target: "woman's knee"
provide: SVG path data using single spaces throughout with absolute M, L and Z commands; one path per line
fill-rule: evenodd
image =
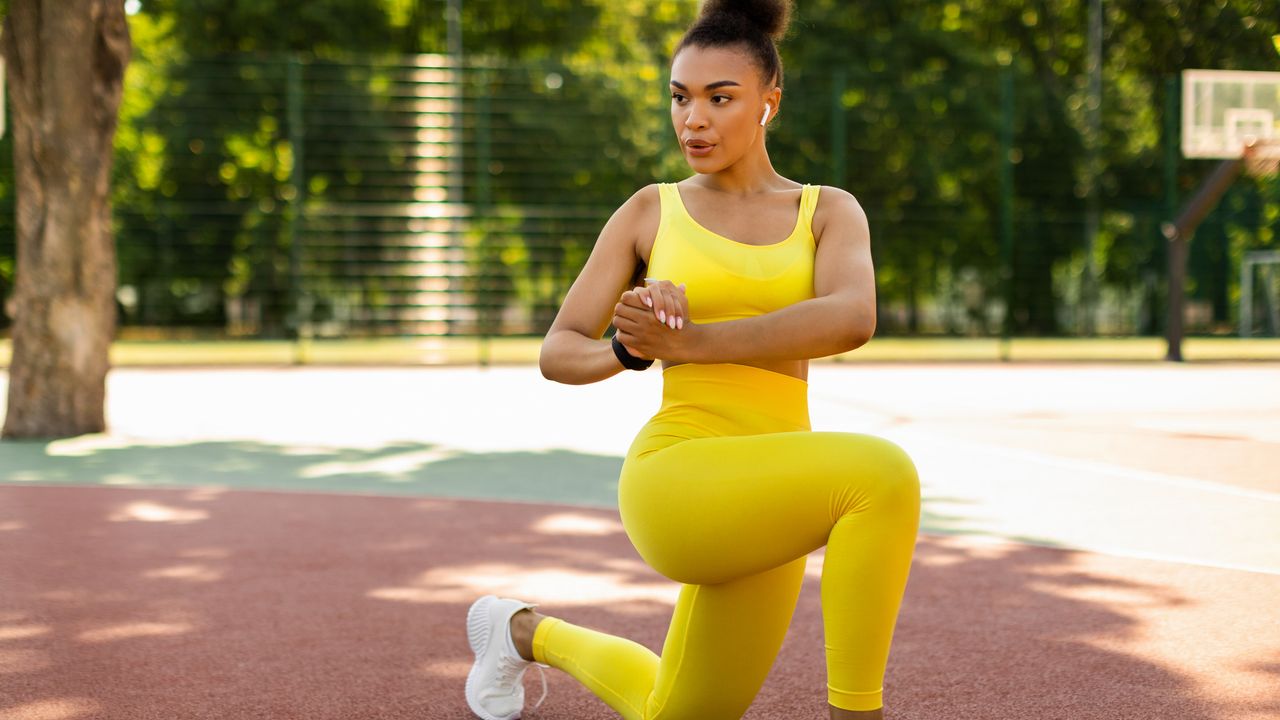
M 896 507 L 909 511 L 918 512 L 921 495 L 919 476 L 914 462 L 904 449 L 890 441 L 882 439 L 885 469 L 884 473 L 889 501 Z
M 915 463 L 903 448 L 890 441 L 881 439 L 886 457 L 885 463 L 891 468 L 886 474 L 895 480 L 896 489 L 909 497 L 919 498 L 919 477 Z
M 920 501 L 920 485 L 917 469 L 911 457 L 899 446 L 891 441 L 875 436 L 863 435 L 858 437 L 858 441 L 849 447 L 850 455 L 846 461 L 853 467 L 863 468 L 865 474 L 862 480 L 865 486 L 861 495 L 875 506 L 886 509 L 918 510 Z

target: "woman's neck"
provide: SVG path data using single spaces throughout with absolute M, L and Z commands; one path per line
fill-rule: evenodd
M 759 144 L 734 164 L 715 173 L 699 175 L 698 184 L 706 188 L 738 196 L 747 196 L 779 189 L 788 184 L 773 168 L 762 138 Z

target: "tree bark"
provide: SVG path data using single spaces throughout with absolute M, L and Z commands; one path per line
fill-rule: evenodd
M 110 178 L 123 75 L 132 50 L 123 0 L 11 0 L 0 43 L 7 66 L 14 146 L 17 249 L 13 343 L 4 438 L 66 437 L 105 430 L 105 385 L 110 344 L 115 331 L 116 256 L 111 230 Z

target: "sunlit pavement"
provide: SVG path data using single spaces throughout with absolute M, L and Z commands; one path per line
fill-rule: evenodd
M 1280 373 L 1272 365 L 822 365 L 811 373 L 811 413 L 815 429 L 873 433 L 897 441 L 916 459 L 924 490 L 922 532 L 1012 539 L 1020 542 L 1280 574 Z M 617 470 L 634 432 L 658 406 L 661 373 L 628 373 L 603 383 L 578 388 L 545 381 L 534 367 L 497 368 L 196 370 L 116 369 L 109 378 L 109 433 L 50 443 L 0 443 L 0 482 L 28 484 L 87 484 L 138 487 L 198 486 L 523 500 L 612 508 Z
M 679 587 L 643 564 L 620 527 L 615 506 L 617 472 L 631 436 L 658 404 L 659 373 L 631 374 L 580 389 L 546 382 L 533 367 L 489 369 L 303 370 L 116 370 L 109 379 L 111 433 L 53 442 L 0 442 L 0 720 L 168 719 L 451 720 L 468 716 L 462 693 L 471 658 L 463 622 L 473 597 L 490 592 L 525 598 L 557 617 L 661 649 Z M 887 717 L 938 720 L 1121 718 L 1129 720 L 1269 720 L 1278 716 L 1274 598 L 1280 595 L 1277 549 L 1277 374 L 1266 366 L 815 366 L 811 410 L 816 429 L 877 433 L 901 443 L 918 462 L 924 488 L 923 522 L 884 680 Z M 786 642 L 745 720 L 826 717 L 820 550 L 813 553 Z M 536 715 L 553 720 L 607 720 L 617 715 L 564 672 L 548 672 L 549 698 Z M 541 692 L 530 672 L 526 690 Z

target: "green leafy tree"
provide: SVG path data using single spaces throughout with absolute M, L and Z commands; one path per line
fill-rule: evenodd
M 872 222 L 883 301 L 907 303 L 911 331 L 920 296 L 940 297 L 958 268 L 974 268 L 989 288 L 998 287 L 998 134 L 1001 121 L 998 76 L 1005 58 L 1015 79 L 1015 220 L 1013 319 L 1017 333 L 1058 334 L 1064 291 L 1082 268 L 1084 196 L 1087 186 L 1086 105 L 1087 0 L 1020 2 L 876 0 L 851 4 L 830 0 L 815 0 L 799 5 L 798 40 L 783 51 L 789 65 L 800 70 L 784 102 L 784 115 L 803 121 L 783 124 L 776 143 L 800 170 L 830 175 L 830 146 L 813 131 L 832 114 L 826 89 L 842 74 L 844 86 L 838 115 L 844 123 L 848 187 L 865 200 Z M 1275 0 L 1173 1 L 1106 1 L 1099 190 L 1104 211 L 1096 249 L 1105 278 L 1118 285 L 1137 285 L 1164 261 L 1157 227 L 1163 218 L 1163 142 L 1162 134 L 1165 80 L 1190 67 L 1275 69 L 1270 40 L 1280 14 Z M 1186 192 L 1206 170 L 1205 163 L 1181 163 L 1178 186 Z M 1237 192 L 1254 192 L 1247 182 Z
M 225 324 L 228 304 L 252 301 L 257 311 L 250 327 L 263 337 L 283 336 L 291 332 L 297 269 L 292 252 L 303 188 L 295 171 L 297 128 L 289 127 L 290 76 L 299 90 L 307 80 L 290 53 L 320 58 L 380 50 L 390 30 L 385 10 L 376 4 L 330 0 L 262 2 L 206 2 L 202 0 L 149 0 L 133 21 L 147 41 L 146 74 L 133 86 L 139 102 L 131 108 L 132 132 L 123 139 L 122 154 L 131 159 L 118 178 L 130 212 L 122 214 L 134 243 L 127 250 L 130 261 L 123 279 L 138 290 L 139 321 L 149 324 Z M 347 101 L 329 112 L 357 116 L 370 102 L 367 82 L 345 82 Z M 338 154 L 349 153 L 349 142 L 321 137 L 316 140 L 336 144 Z
M 460 267 L 449 302 L 478 306 L 477 326 L 451 326 L 451 331 L 536 331 L 545 326 L 609 212 L 643 183 L 688 173 L 670 133 L 665 86 L 669 50 L 696 13 L 697 0 L 461 0 L 460 30 L 466 64 L 454 73 L 453 117 L 433 120 L 459 137 L 446 188 L 424 188 L 404 174 L 417 162 L 397 114 L 425 66 L 448 69 L 444 0 L 261 0 L 146 0 L 131 21 L 139 47 L 122 113 L 114 194 L 121 237 L 121 280 L 137 291 L 134 319 L 145 324 L 227 324 L 227 308 L 258 303 L 261 336 L 288 334 L 302 295 L 313 295 L 320 310 L 343 295 L 372 310 L 394 305 L 412 279 L 410 238 L 422 224 L 393 208 L 413 208 L 427 192 L 467 208 L 452 230 Z M 914 332 L 940 327 L 949 332 L 995 332 L 988 308 L 1003 296 L 1007 264 L 1013 269 L 1012 324 L 1018 333 L 1053 334 L 1071 330 L 1085 254 L 1088 1 L 804 0 L 798 4 L 793 40 L 782 45 L 788 74 L 783 107 L 768 140 L 779 170 L 798 179 L 842 185 L 859 196 L 871 217 L 884 331 Z M 1112 298 L 1144 297 L 1147 331 L 1155 331 L 1164 246 L 1157 229 L 1170 212 L 1165 190 L 1166 84 L 1186 67 L 1278 69 L 1270 35 L 1277 33 L 1278 0 L 1106 0 L 1098 190 L 1101 215 L 1093 259 Z M 1219 320 L 1230 319 L 1239 254 L 1250 248 L 1275 246 L 1276 185 L 1241 181 L 1201 230 L 1192 248 L 1192 295 L 1210 301 Z M 1001 167 L 1013 162 L 1015 241 L 1010 259 L 1000 245 Z M 1179 161 L 1174 169 L 1178 194 L 1187 195 L 1211 165 L 1204 161 Z M 1001 74 L 1011 78 L 1017 111 L 1009 118 L 1001 113 Z M 13 273 L 0 230 L 0 287 Z M 1000 136 L 1008 123 L 1014 131 L 1013 153 L 1002 158 Z M 300 121 L 290 119 L 290 88 L 301 89 Z M 533 309 L 529 325 L 507 324 L 515 308 Z M 11 201 L 11 181 L 0 175 L 0 204 Z

